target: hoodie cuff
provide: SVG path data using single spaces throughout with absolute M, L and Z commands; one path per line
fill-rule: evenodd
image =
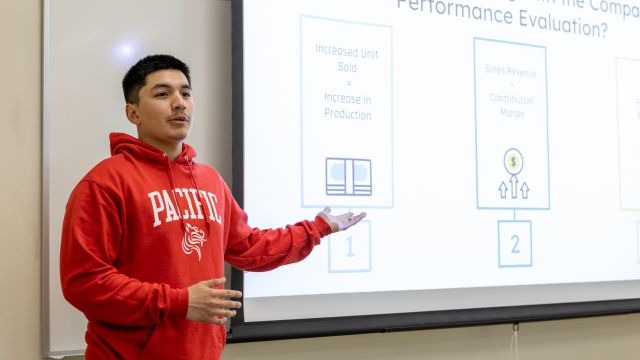
M 322 217 L 318 216 L 317 215 L 313 223 L 316 227 L 320 233 L 322 237 L 326 236 L 332 233 L 331 227 L 330 226 Z
M 188 289 L 184 288 L 185 289 L 171 289 L 169 295 L 170 304 L 168 317 L 171 319 L 186 319 L 187 312 L 189 299 L 188 298 Z

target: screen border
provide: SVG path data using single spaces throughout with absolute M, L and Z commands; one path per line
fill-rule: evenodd
M 343 335 L 464 327 L 485 325 L 512 324 L 516 325 L 520 323 L 636 313 L 640 311 L 640 298 L 632 299 L 614 299 L 610 300 L 543 304 L 434 311 L 378 314 L 372 315 L 298 319 L 288 320 L 246 322 L 243 308 L 237 309 L 237 315 L 231 319 L 227 334 L 227 343 L 234 343 Z M 232 26 L 232 174 L 233 178 L 232 191 L 238 204 L 242 207 L 244 203 L 244 104 L 243 39 L 244 33 L 243 0 L 231 0 Z M 243 291 L 244 285 L 244 271 L 232 267 L 231 274 L 231 289 Z

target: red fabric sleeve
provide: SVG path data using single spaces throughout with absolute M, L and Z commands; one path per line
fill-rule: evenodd
M 225 260 L 232 265 L 240 269 L 248 271 L 266 271 L 274 269 L 282 265 L 298 262 L 308 256 L 314 247 L 319 244 L 321 238 L 331 233 L 331 229 L 324 219 L 317 217 L 312 221 L 306 220 L 278 229 L 264 229 L 252 228 L 247 224 L 248 219 L 247 215 L 234 200 L 230 200 L 230 213 L 229 232 L 225 254 Z
M 79 183 L 72 193 L 67 206 L 63 224 L 60 254 L 60 273 L 63 295 L 70 303 L 84 313 L 88 318 L 121 325 L 154 325 L 165 319 L 185 319 L 188 307 L 188 289 L 172 289 L 169 285 L 143 282 L 136 280 L 118 272 L 114 265 L 122 235 L 122 226 L 120 221 L 121 199 L 116 195 L 111 194 L 93 182 L 85 180 Z

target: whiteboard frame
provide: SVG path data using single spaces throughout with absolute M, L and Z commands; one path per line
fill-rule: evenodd
M 50 349 L 50 324 L 49 317 L 50 313 L 49 300 L 49 257 L 50 253 L 49 238 L 49 226 L 50 222 L 48 210 L 49 204 L 49 161 L 48 150 L 50 145 L 49 140 L 50 133 L 49 124 L 49 82 L 50 36 L 50 0 L 43 0 L 43 28 L 42 81 L 42 145 L 41 149 L 42 153 L 42 241 L 42 265 L 41 272 L 42 296 L 41 305 L 43 317 L 42 337 L 42 354 L 45 356 L 51 356 Z
M 42 76 L 42 157 L 42 266 L 41 270 L 42 284 L 42 312 L 43 316 L 42 323 L 42 352 L 43 356 L 60 358 L 66 356 L 82 355 L 85 349 L 76 349 L 65 351 L 51 351 L 51 322 L 50 320 L 51 310 L 49 302 L 50 296 L 50 288 L 49 283 L 51 274 L 49 272 L 51 251 L 50 240 L 51 235 L 49 229 L 51 220 L 49 215 L 50 195 L 50 154 L 49 150 L 51 145 L 50 140 L 51 133 L 50 124 L 50 63 L 51 55 L 50 51 L 51 41 L 50 35 L 51 27 L 51 0 L 43 0 L 43 33 Z
M 84 355 L 84 349 L 75 349 L 63 351 L 51 351 L 51 310 L 49 301 L 50 297 L 50 290 L 49 283 L 51 274 L 49 272 L 51 251 L 50 240 L 50 216 L 49 212 L 50 198 L 50 138 L 51 134 L 50 121 L 50 86 L 51 34 L 51 0 L 43 0 L 43 28 L 42 33 L 43 41 L 42 64 L 42 137 L 42 215 L 42 266 L 41 270 L 42 302 L 41 306 L 42 312 L 42 356 L 59 358 L 69 356 Z

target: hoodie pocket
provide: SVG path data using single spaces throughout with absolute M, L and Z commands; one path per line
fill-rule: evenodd
M 190 321 L 185 319 L 180 321 L 165 321 L 159 324 L 155 329 L 151 337 L 136 359 L 143 360 L 151 359 L 156 360 L 160 359 L 185 360 L 210 359 L 218 359 L 220 356 L 224 347 L 226 338 L 226 330 L 224 326 Z
M 141 360 L 144 359 L 152 359 L 156 358 L 159 346 L 156 344 L 162 344 L 162 339 L 166 337 L 163 334 L 163 328 L 166 328 L 166 322 L 163 322 L 155 327 L 151 336 L 148 341 L 141 350 L 137 358 Z M 166 352 L 165 355 L 169 355 L 169 352 Z M 160 346 L 160 347 L 162 351 L 163 346 Z

